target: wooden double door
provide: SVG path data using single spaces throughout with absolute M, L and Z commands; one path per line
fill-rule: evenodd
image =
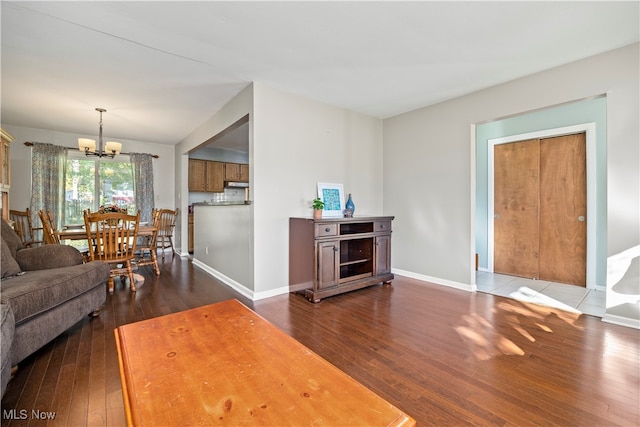
M 582 286 L 586 286 L 586 142 L 585 133 L 507 143 L 494 146 L 494 272 Z

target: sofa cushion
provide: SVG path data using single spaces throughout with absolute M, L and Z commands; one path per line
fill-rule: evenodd
M 8 304 L 0 304 L 0 323 L 1 343 L 0 358 L 3 362 L 8 359 L 10 349 L 13 338 L 15 327 L 15 322 L 13 314 Z
M 22 244 L 20 239 L 11 226 L 3 219 L 1 222 L 0 234 L 2 238 L 6 243 L 11 251 L 13 257 L 15 258 L 18 250 L 24 248 Z
M 45 312 L 86 292 L 95 287 L 97 283 L 104 283 L 108 278 L 110 267 L 107 263 L 96 261 L 69 267 L 34 271 L 30 271 L 21 276 L 11 280 L 1 282 L 0 297 L 0 303 L 9 304 L 13 312 L 17 326 L 40 314 Z
M 17 275 L 21 272 L 21 268 L 13 256 L 8 246 L 3 239 L 0 239 L 0 243 L 1 249 L 0 254 L 1 276 L 2 279 Z
M 42 270 L 46 269 L 59 268 L 77 265 L 83 263 L 83 258 L 81 253 L 74 247 L 66 245 L 52 244 L 37 247 L 21 249 L 17 252 L 16 260 L 23 271 Z
M 1 351 L 0 355 L 1 367 L 1 391 L 3 396 L 8 383 L 11 378 L 11 367 L 10 352 L 14 337 L 15 327 L 14 317 L 10 307 L 5 304 L 0 304 L 0 341 Z

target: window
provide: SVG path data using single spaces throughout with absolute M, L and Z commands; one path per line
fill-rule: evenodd
M 65 224 L 83 224 L 83 211 L 87 209 L 94 211 L 98 210 L 99 206 L 114 204 L 128 209 L 128 212 L 137 212 L 135 201 L 133 170 L 131 163 L 116 159 L 86 157 L 81 155 L 75 156 L 70 154 L 67 159 L 65 185 Z

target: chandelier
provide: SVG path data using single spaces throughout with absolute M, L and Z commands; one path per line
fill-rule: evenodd
M 108 141 L 104 146 L 103 139 L 103 132 L 102 113 L 107 110 L 99 107 L 94 109 L 100 113 L 99 130 L 99 137 L 97 151 L 96 150 L 96 140 L 85 138 L 79 138 L 78 141 L 79 150 L 84 152 L 86 156 L 108 157 L 113 158 L 121 152 L 122 144 L 118 142 Z

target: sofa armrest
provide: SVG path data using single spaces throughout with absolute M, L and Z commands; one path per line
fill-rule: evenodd
M 71 246 L 54 244 L 37 247 L 22 249 L 17 252 L 16 256 L 16 260 L 23 271 L 31 271 L 58 268 L 82 264 L 83 260 L 82 254 L 75 248 Z

